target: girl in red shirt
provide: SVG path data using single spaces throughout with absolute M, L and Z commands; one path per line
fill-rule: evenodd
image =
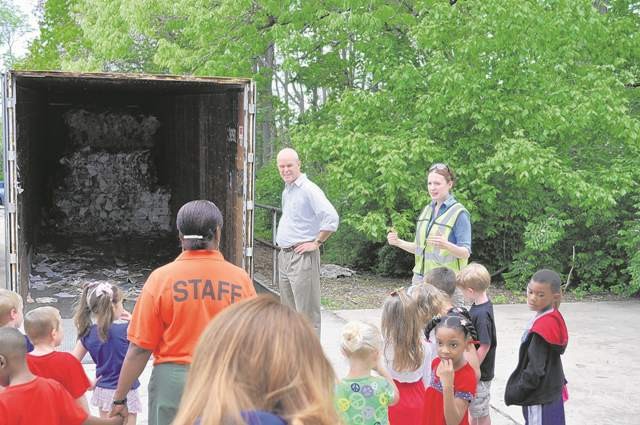
M 468 425 L 468 407 L 476 392 L 477 379 L 474 370 L 464 357 L 465 351 L 469 351 L 475 331 L 469 319 L 456 313 L 433 319 L 427 328 L 427 334 L 435 327 L 435 333 L 438 357 L 433 360 L 431 382 L 425 394 L 425 399 L 422 423 L 426 425 Z
M 420 425 L 420 417 L 423 409 L 425 386 L 428 382 L 425 378 L 429 376 L 431 361 L 428 344 L 422 333 L 422 324 L 416 302 L 403 288 L 392 293 L 386 299 L 383 306 L 381 325 L 384 342 L 384 358 L 388 369 L 400 394 L 400 399 L 398 403 L 389 407 L 389 424 L 394 425 Z

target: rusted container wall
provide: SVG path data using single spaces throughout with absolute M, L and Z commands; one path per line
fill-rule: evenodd
M 222 244 L 225 257 L 236 264 L 240 264 L 243 252 L 241 236 L 234 229 L 242 228 L 243 192 L 243 166 L 238 168 L 238 158 L 243 165 L 244 150 L 241 144 L 228 141 L 228 130 L 238 128 L 237 113 L 239 93 L 176 96 L 168 104 L 168 108 L 162 112 L 163 116 L 172 118 L 163 120 L 169 123 L 161 144 L 163 165 L 159 167 L 161 178 L 165 179 L 172 188 L 172 208 L 175 212 L 186 201 L 197 198 L 210 199 L 219 206 L 225 219 Z
M 33 251 L 33 241 L 37 239 L 40 226 L 32 226 L 28 224 L 37 221 L 42 207 L 43 193 L 41 188 L 47 176 L 43 167 L 39 162 L 30 160 L 30 158 L 42 157 L 47 158 L 47 153 L 52 149 L 51 145 L 40 146 L 39 141 L 43 139 L 46 119 L 46 109 L 45 96 L 42 92 L 18 86 L 15 94 L 22 100 L 16 109 L 19 116 L 16 127 L 16 133 L 20 135 L 19 140 L 24 142 L 18 146 L 18 154 L 16 158 L 20 180 L 17 191 L 19 200 L 30 207 L 18 209 L 18 248 L 22 255 L 18 257 L 18 268 L 22 270 L 28 270 Z M 28 285 L 27 276 L 23 276 L 19 289 L 22 296 L 26 298 Z M 24 187 L 32 187 L 33 190 L 24 191 Z M 42 155 L 37 151 L 42 148 Z

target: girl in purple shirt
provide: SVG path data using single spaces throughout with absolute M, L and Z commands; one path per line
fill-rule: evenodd
M 90 404 L 98 407 L 101 417 L 107 417 L 112 407 L 113 398 L 124 359 L 129 343 L 127 339 L 128 320 L 130 316 L 123 306 L 123 293 L 117 286 L 102 282 L 85 285 L 74 319 L 78 332 L 78 340 L 72 354 L 81 361 L 88 351 L 96 366 L 96 384 Z M 137 380 L 126 398 L 129 415 L 125 424 L 132 425 L 136 424 L 136 415 L 141 412 L 141 404 L 138 393 L 139 382 Z

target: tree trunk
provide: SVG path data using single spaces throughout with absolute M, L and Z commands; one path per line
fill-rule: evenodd
M 290 77 L 289 71 L 285 71 L 284 76 L 284 84 L 283 82 L 284 90 L 284 97 L 287 108 L 285 115 L 284 122 L 284 126 L 287 132 L 288 132 L 290 125 L 289 109 L 291 106 L 291 95 L 289 91 Z
M 261 130 L 261 148 L 259 151 L 258 166 L 260 167 L 269 161 L 273 156 L 275 139 L 274 134 L 275 119 L 274 115 L 273 94 L 274 64 L 274 44 L 270 43 L 265 51 L 264 57 L 262 62 L 263 68 L 260 73 L 263 81 L 259 97 L 262 117 L 260 126 Z

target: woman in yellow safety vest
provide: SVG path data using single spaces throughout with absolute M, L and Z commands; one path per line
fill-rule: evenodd
M 448 166 L 442 163 L 436 163 L 429 168 L 427 182 L 429 195 L 433 199 L 422 211 L 417 221 L 415 240 L 411 242 L 400 239 L 395 231 L 388 233 L 387 238 L 389 244 L 400 248 L 415 255 L 415 265 L 413 269 L 413 284 L 422 283 L 425 274 L 434 268 L 444 266 L 457 272 L 466 265 L 471 252 L 471 231 L 470 216 L 468 212 L 454 197 L 450 192 L 454 185 L 455 179 L 453 172 Z

